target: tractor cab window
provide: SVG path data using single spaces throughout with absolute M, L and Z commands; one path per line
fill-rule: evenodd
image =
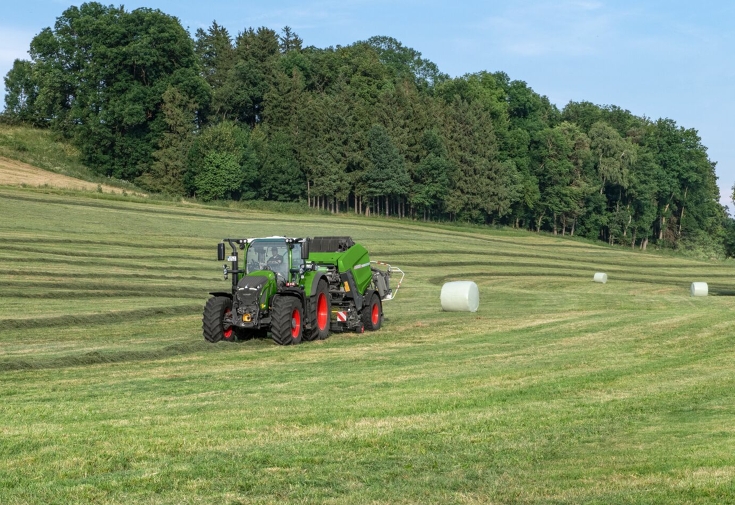
M 289 267 L 288 264 L 288 247 L 284 239 L 263 239 L 254 241 L 249 246 L 246 257 L 246 267 L 247 273 L 259 270 L 270 270 L 283 277 L 283 279 L 287 279 Z
M 301 257 L 301 243 L 294 243 L 291 251 L 292 259 L 292 269 L 300 269 L 304 263 L 304 261 Z

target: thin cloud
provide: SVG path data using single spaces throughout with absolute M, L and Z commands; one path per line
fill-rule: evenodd
M 599 1 L 585 1 L 579 0 L 581 1 L 576 1 L 568 2 L 568 4 L 587 10 L 596 10 L 605 7 L 603 3 Z
M 304 29 L 323 28 L 330 26 L 344 26 L 354 21 L 355 2 L 337 2 L 327 1 L 313 3 L 306 7 L 300 4 L 285 8 L 275 9 L 267 7 L 251 10 L 248 14 L 248 19 L 260 26 L 276 27 L 288 25 L 296 29 L 300 28 Z
M 538 2 L 531 5 L 510 8 L 500 16 L 488 17 L 477 26 L 478 29 L 489 32 L 500 48 L 506 52 L 522 56 L 540 56 L 547 55 L 576 56 L 593 55 L 603 50 L 610 40 L 616 37 L 616 24 L 621 17 L 621 13 L 613 14 L 608 11 L 601 2 L 589 1 L 571 1 L 559 3 Z

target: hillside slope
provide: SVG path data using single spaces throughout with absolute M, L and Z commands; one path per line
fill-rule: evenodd
M 0 156 L 0 185 L 8 185 L 15 186 L 19 185 L 38 186 L 45 186 L 68 189 L 95 190 L 99 190 L 110 193 L 115 192 L 121 192 L 120 188 L 115 188 L 111 186 L 107 185 L 98 184 L 51 172 L 35 167 L 25 163 Z
M 23 126 L 12 126 L 0 123 L 0 186 L 7 185 L 45 186 L 58 188 L 95 191 L 100 190 L 107 193 L 120 193 L 124 190 L 128 193 L 144 195 L 144 193 L 128 182 L 98 176 L 79 161 L 79 151 L 69 143 L 59 138 L 51 131 Z
M 515 231 L 436 226 L 378 218 L 277 214 L 129 201 L 98 194 L 55 194 L 52 190 L 0 188 L 0 434 L 0 503 L 491 503 L 723 503 L 735 501 L 735 320 L 735 268 L 728 263 L 705 263 Z M 209 345 L 201 337 L 201 312 L 209 291 L 226 288 L 215 246 L 223 237 L 276 235 L 350 235 L 370 249 L 372 257 L 402 267 L 408 276 L 396 299 L 385 304 L 386 322 L 380 332 L 335 334 L 325 341 L 280 348 L 267 339 Z M 441 312 L 438 299 L 442 283 L 458 279 L 475 280 L 481 289 L 480 310 L 475 314 Z M 691 281 L 708 281 L 713 296 L 694 299 L 688 295 Z M 592 283 L 596 270 L 609 273 L 607 285 Z

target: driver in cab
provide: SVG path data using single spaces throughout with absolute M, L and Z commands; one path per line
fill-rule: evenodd
M 267 264 L 270 265 L 277 266 L 282 264 L 283 262 L 283 256 L 279 254 L 278 253 L 278 248 L 274 246 L 274 247 L 271 248 L 271 255 L 272 256 L 267 259 Z
M 284 260 L 283 256 L 278 253 L 278 248 L 274 246 L 271 249 L 271 256 L 267 260 L 267 268 L 273 271 L 276 275 L 277 282 L 281 283 L 286 281 L 287 273 L 287 266 Z

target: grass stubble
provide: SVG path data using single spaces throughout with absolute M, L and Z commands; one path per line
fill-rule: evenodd
M 734 312 L 735 270 L 730 262 L 701 262 L 509 230 L 486 230 L 339 216 L 300 216 L 111 200 L 101 203 L 90 195 L 3 188 L 0 197 L 0 503 L 735 503 L 735 407 Z M 277 235 L 350 235 L 376 253 L 372 257 L 403 267 L 408 276 L 396 300 L 385 303 L 386 326 L 377 333 L 332 335 L 328 340 L 283 349 L 266 340 L 210 345 L 201 339 L 200 312 L 209 291 L 228 287 L 214 258 L 215 245 L 222 237 Z M 442 282 L 473 279 L 481 290 L 480 310 L 475 314 L 443 313 L 438 302 Z M 690 299 L 688 288 L 691 281 L 710 281 L 720 296 Z M 594 271 L 607 271 L 611 279 L 605 286 L 591 282 Z

